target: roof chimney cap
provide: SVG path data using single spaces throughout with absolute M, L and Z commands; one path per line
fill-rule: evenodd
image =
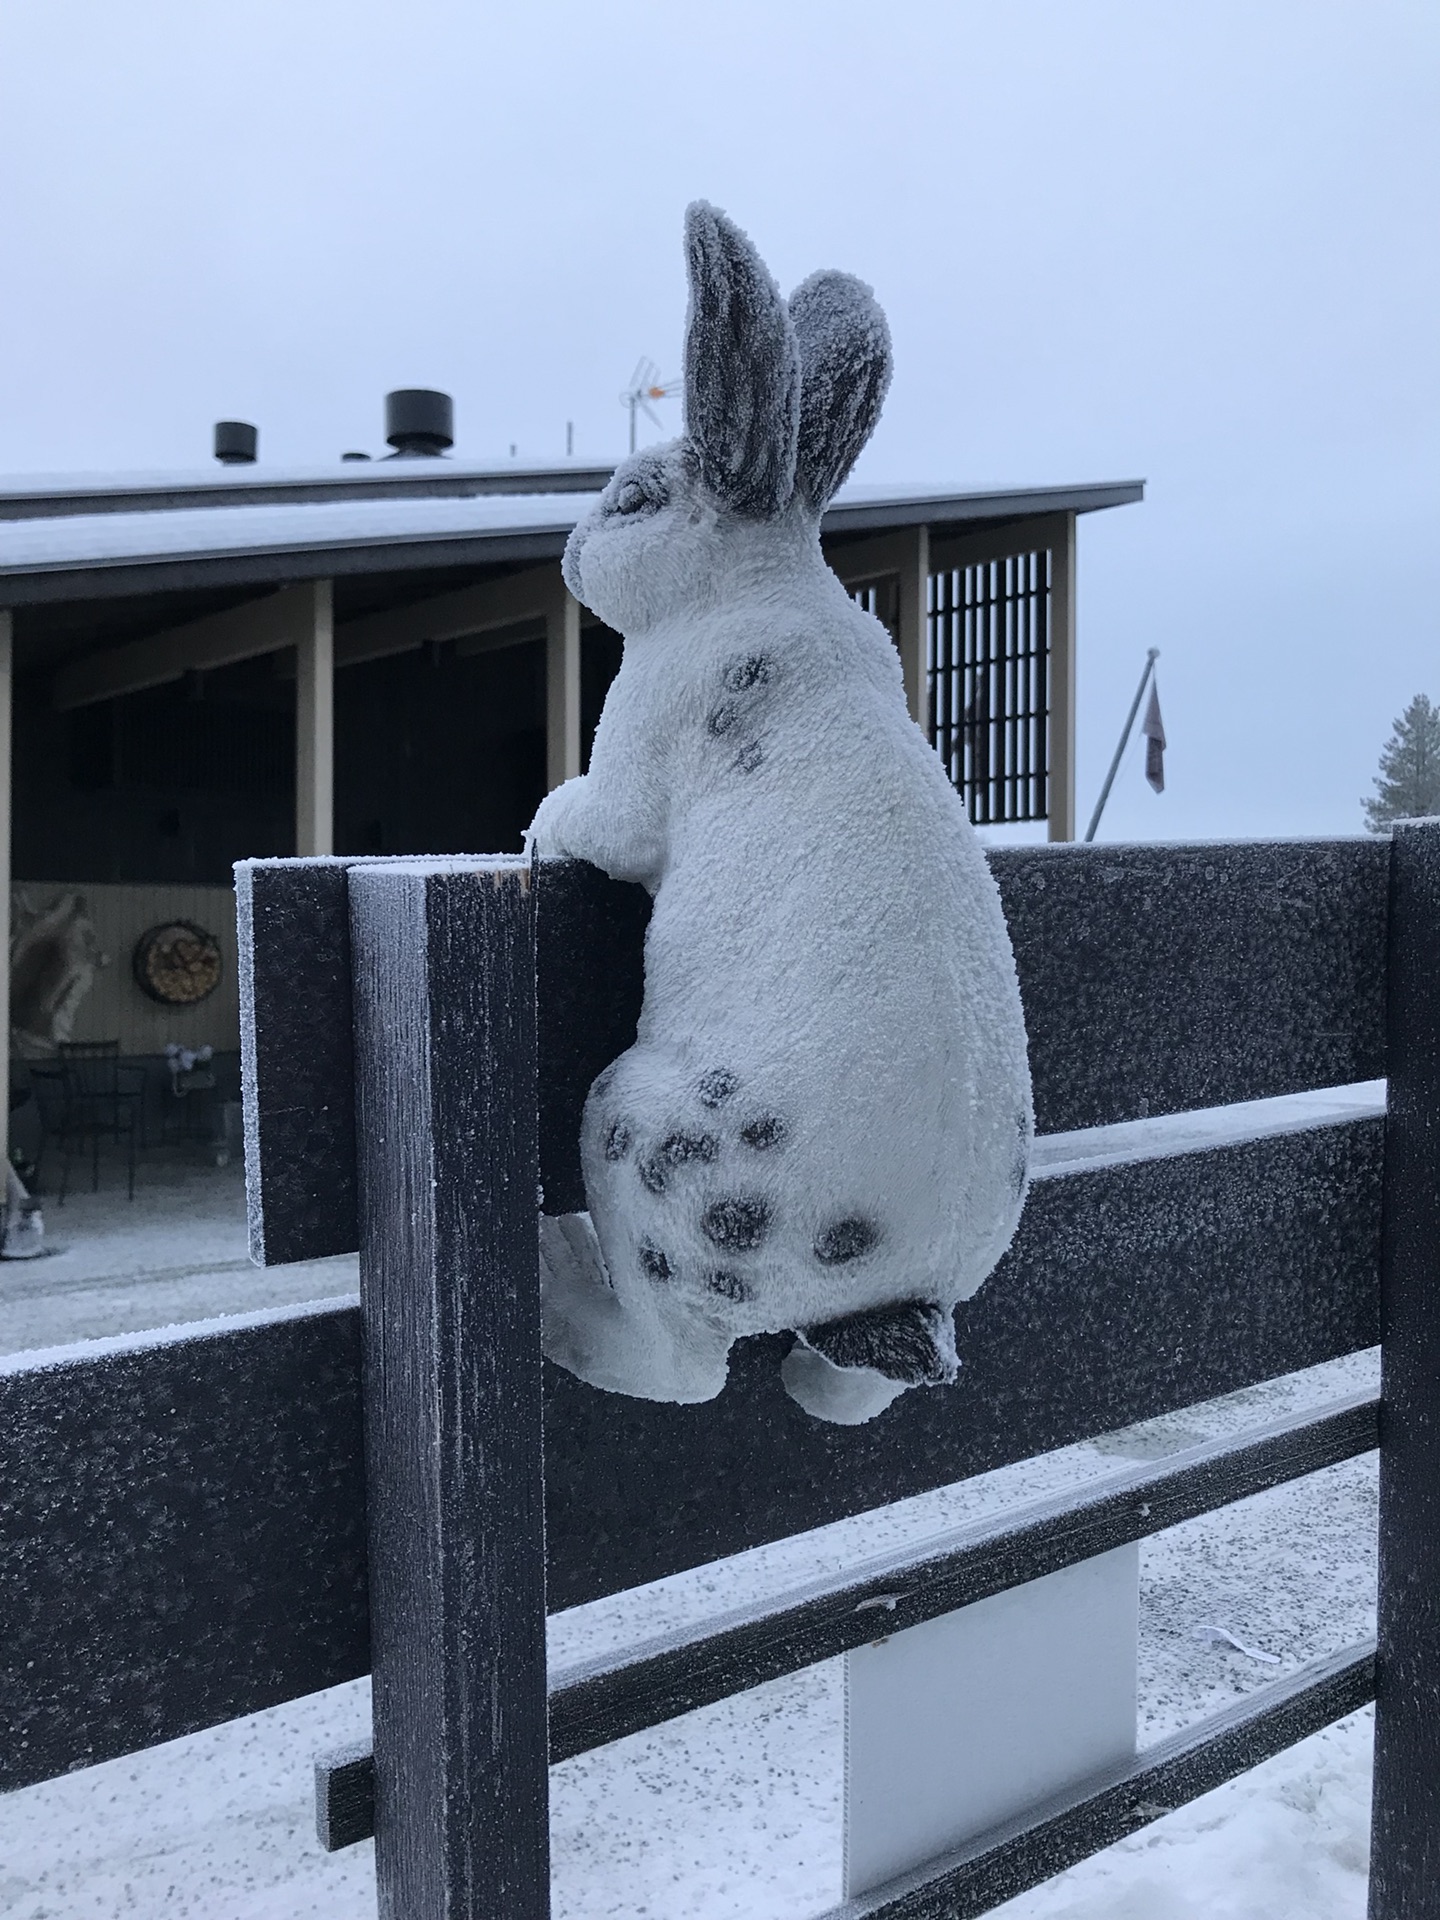
M 453 401 L 447 393 L 427 389 L 400 389 L 387 394 L 385 404 L 386 440 L 397 451 L 391 457 L 437 457 L 453 444 Z
M 253 425 L 242 421 L 226 420 L 216 422 L 214 428 L 214 457 L 224 465 L 255 463 L 258 456 L 258 429 Z

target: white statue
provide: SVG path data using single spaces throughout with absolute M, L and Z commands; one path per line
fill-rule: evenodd
M 22 894 L 16 901 L 16 925 L 10 949 L 12 1042 L 18 1058 L 38 1060 L 53 1056 L 58 1046 L 71 1041 L 77 1010 L 92 988 L 97 970 L 107 964 L 83 895 L 78 892 L 62 892 L 43 910 L 36 911 Z
M 821 555 L 819 517 L 873 430 L 891 374 L 888 327 L 869 289 L 847 274 L 816 273 L 785 302 L 744 233 L 702 202 L 686 214 L 690 288 L 683 438 L 627 459 L 570 539 L 562 565 L 571 592 L 624 636 L 623 664 L 603 706 L 589 771 L 546 797 L 529 832 L 539 858 L 579 857 L 653 894 L 637 1043 L 595 1080 L 584 1111 L 581 1150 L 589 1212 L 542 1221 L 546 1353 L 594 1386 L 659 1401 L 700 1402 L 720 1393 L 737 1336 L 795 1329 L 783 1382 L 809 1413 L 849 1424 L 872 1418 L 907 1387 L 954 1380 L 953 1306 L 978 1290 L 1009 1242 L 1023 1204 L 1033 1123 L 1023 1017 L 999 896 L 958 794 L 906 708 L 899 658 L 884 628 L 852 601 Z

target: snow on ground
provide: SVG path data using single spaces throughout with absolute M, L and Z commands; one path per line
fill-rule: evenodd
M 100 1191 L 73 1190 L 62 1207 L 49 1195 L 43 1200 L 47 1253 L 34 1261 L 0 1261 L 0 1355 L 345 1293 L 359 1285 L 354 1256 L 263 1270 L 252 1266 L 247 1255 L 243 1170 L 237 1163 L 220 1169 L 184 1149 L 147 1151 L 139 1161 L 134 1202 L 126 1200 L 122 1165 L 102 1157 Z
M 1368 1863 L 1370 1762 L 1373 1710 L 1367 1709 L 1324 1730 L 1255 1770 L 993 1912 L 996 1920 L 1365 1920 Z
M 356 1920 L 375 1911 L 371 1845 L 326 1857 L 312 1837 L 311 1766 L 315 1754 L 368 1732 L 368 1686 L 362 1681 L 0 1799 L 0 1915 L 5 1920 L 185 1920 Z M 843 1750 L 843 1663 L 836 1660 L 553 1768 L 554 1909 L 558 1920 L 799 1920 L 839 1900 Z M 1173 1529 L 1141 1547 L 1140 1740 L 1146 1745 L 1312 1659 L 1373 1632 L 1375 1476 L 1372 1456 Z M 997 1911 L 1008 1920 L 1361 1920 L 1365 1908 L 1370 1716 L 1360 1713 Z M 46 1215 L 56 1254 L 36 1262 L 0 1264 L 0 1352 L 335 1294 L 354 1286 L 353 1260 L 257 1273 L 246 1261 L 239 1171 L 147 1157 L 133 1208 L 111 1177 L 98 1196 L 80 1193 Z M 1369 1353 L 1209 1403 L 552 1619 L 550 1656 L 557 1667 L 607 1652 L 925 1535 L 1374 1383 L 1376 1358 Z M 1278 1665 L 1195 1638 L 1204 1624 L 1223 1626 Z

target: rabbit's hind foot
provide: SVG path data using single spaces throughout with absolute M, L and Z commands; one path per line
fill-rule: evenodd
M 693 1312 L 658 1304 L 643 1294 L 623 1299 L 613 1288 L 589 1213 L 541 1217 L 542 1350 L 555 1364 L 597 1388 L 650 1400 L 687 1404 L 711 1400 L 721 1392 L 727 1379 L 730 1338 L 708 1319 Z

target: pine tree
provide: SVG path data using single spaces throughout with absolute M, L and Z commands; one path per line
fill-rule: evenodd
M 1370 830 L 1378 832 L 1397 819 L 1440 815 L 1440 710 L 1423 694 L 1417 694 L 1394 725 L 1393 734 L 1382 751 L 1375 797 L 1362 800 Z

